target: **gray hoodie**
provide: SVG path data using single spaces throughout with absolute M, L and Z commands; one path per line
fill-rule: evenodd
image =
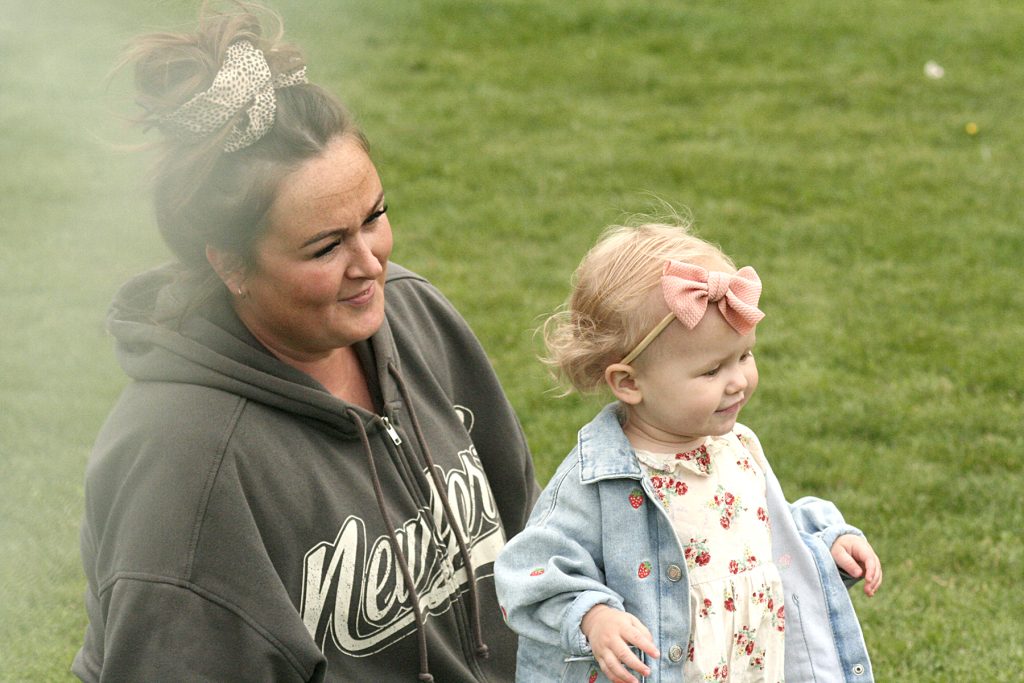
M 123 367 L 131 379 L 98 437 L 86 471 L 86 508 L 81 537 L 89 625 L 71 670 L 84 680 L 351 681 L 413 681 L 429 672 L 439 681 L 512 681 L 517 640 L 503 623 L 494 595 L 493 562 L 506 539 L 522 529 L 538 490 L 521 428 L 472 332 L 442 295 L 422 278 L 392 263 L 386 286 L 386 320 L 377 334 L 356 347 L 381 414 L 374 414 L 336 399 L 310 377 L 277 360 L 248 333 L 222 295 L 194 308 L 190 288 L 174 265 L 147 272 L 124 285 L 107 320 Z

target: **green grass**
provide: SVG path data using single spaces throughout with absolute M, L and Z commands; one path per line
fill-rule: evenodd
M 701 233 L 762 273 L 768 317 L 759 330 L 760 391 L 743 418 L 757 430 L 790 498 L 811 493 L 836 500 L 850 520 L 866 529 L 885 563 L 886 582 L 876 599 L 854 596 L 880 681 L 1011 681 L 1024 669 L 1019 582 L 1024 573 L 1022 453 L 1024 190 L 1024 59 L 1024 8 L 1016 3 L 900 0 L 870 2 L 546 1 L 279 0 L 290 34 L 308 52 L 311 78 L 339 93 L 362 121 L 389 194 L 398 261 L 429 276 L 457 304 L 484 342 L 528 433 L 541 480 L 547 479 L 597 402 L 555 398 L 535 355 L 541 350 L 531 330 L 566 296 L 570 272 L 602 226 L 659 206 L 654 197 L 691 210 Z M 188 25 L 196 3 L 180 1 L 0 2 L 0 448 L 0 680 L 63 681 L 85 625 L 77 544 L 84 461 L 103 417 L 125 381 L 101 326 L 105 308 L 119 282 L 164 258 L 145 195 L 144 158 L 116 151 L 112 143 L 139 140 L 118 118 L 133 113 L 121 78 L 106 90 L 102 82 L 126 39 L 141 29 Z M 929 80 L 922 71 L 929 58 L 946 67 L 945 79 Z

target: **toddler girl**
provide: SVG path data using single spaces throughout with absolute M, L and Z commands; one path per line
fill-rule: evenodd
M 759 382 L 753 354 L 761 283 L 753 267 L 736 268 L 720 250 L 678 226 L 650 224 L 609 229 L 577 268 L 569 304 L 545 325 L 550 364 L 578 390 L 585 393 L 606 386 L 617 399 L 580 430 L 577 446 L 559 467 L 536 505 L 526 529 L 510 541 L 496 563 L 497 589 L 508 622 L 519 634 L 518 681 L 636 682 L 631 670 L 652 681 L 873 681 L 866 648 L 845 585 L 864 578 L 866 594 L 873 596 L 882 578 L 880 561 L 860 531 L 846 524 L 833 503 L 809 497 L 788 505 L 753 432 L 736 421 Z

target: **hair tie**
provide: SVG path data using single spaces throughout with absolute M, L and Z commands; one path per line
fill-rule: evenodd
M 662 293 L 670 311 L 640 343 L 619 362 L 626 364 L 632 362 L 675 318 L 689 329 L 694 329 L 704 316 L 710 303 L 716 303 L 726 322 L 741 336 L 751 332 L 759 321 L 764 318 L 764 314 L 757 306 L 762 288 L 760 278 L 752 267 L 746 265 L 734 274 L 708 270 L 696 265 L 670 260 L 664 267 L 661 279 Z
M 173 112 L 161 117 L 161 123 L 179 138 L 187 142 L 197 142 L 220 130 L 229 121 L 244 109 L 247 114 L 247 123 L 240 122 L 234 126 L 224 144 L 224 152 L 232 152 L 247 147 L 261 138 L 272 127 L 276 113 L 276 99 L 274 90 L 308 82 L 305 67 L 273 77 L 263 52 L 247 40 L 240 40 L 230 45 L 226 50 L 224 62 L 209 88 L 193 97 Z

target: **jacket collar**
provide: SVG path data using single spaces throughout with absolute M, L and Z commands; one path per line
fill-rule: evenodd
M 577 451 L 580 464 L 580 483 L 592 483 L 603 479 L 624 477 L 642 479 L 642 471 L 636 460 L 634 451 L 621 427 L 619 406 L 618 402 L 606 405 L 597 416 L 580 430 L 578 437 Z

